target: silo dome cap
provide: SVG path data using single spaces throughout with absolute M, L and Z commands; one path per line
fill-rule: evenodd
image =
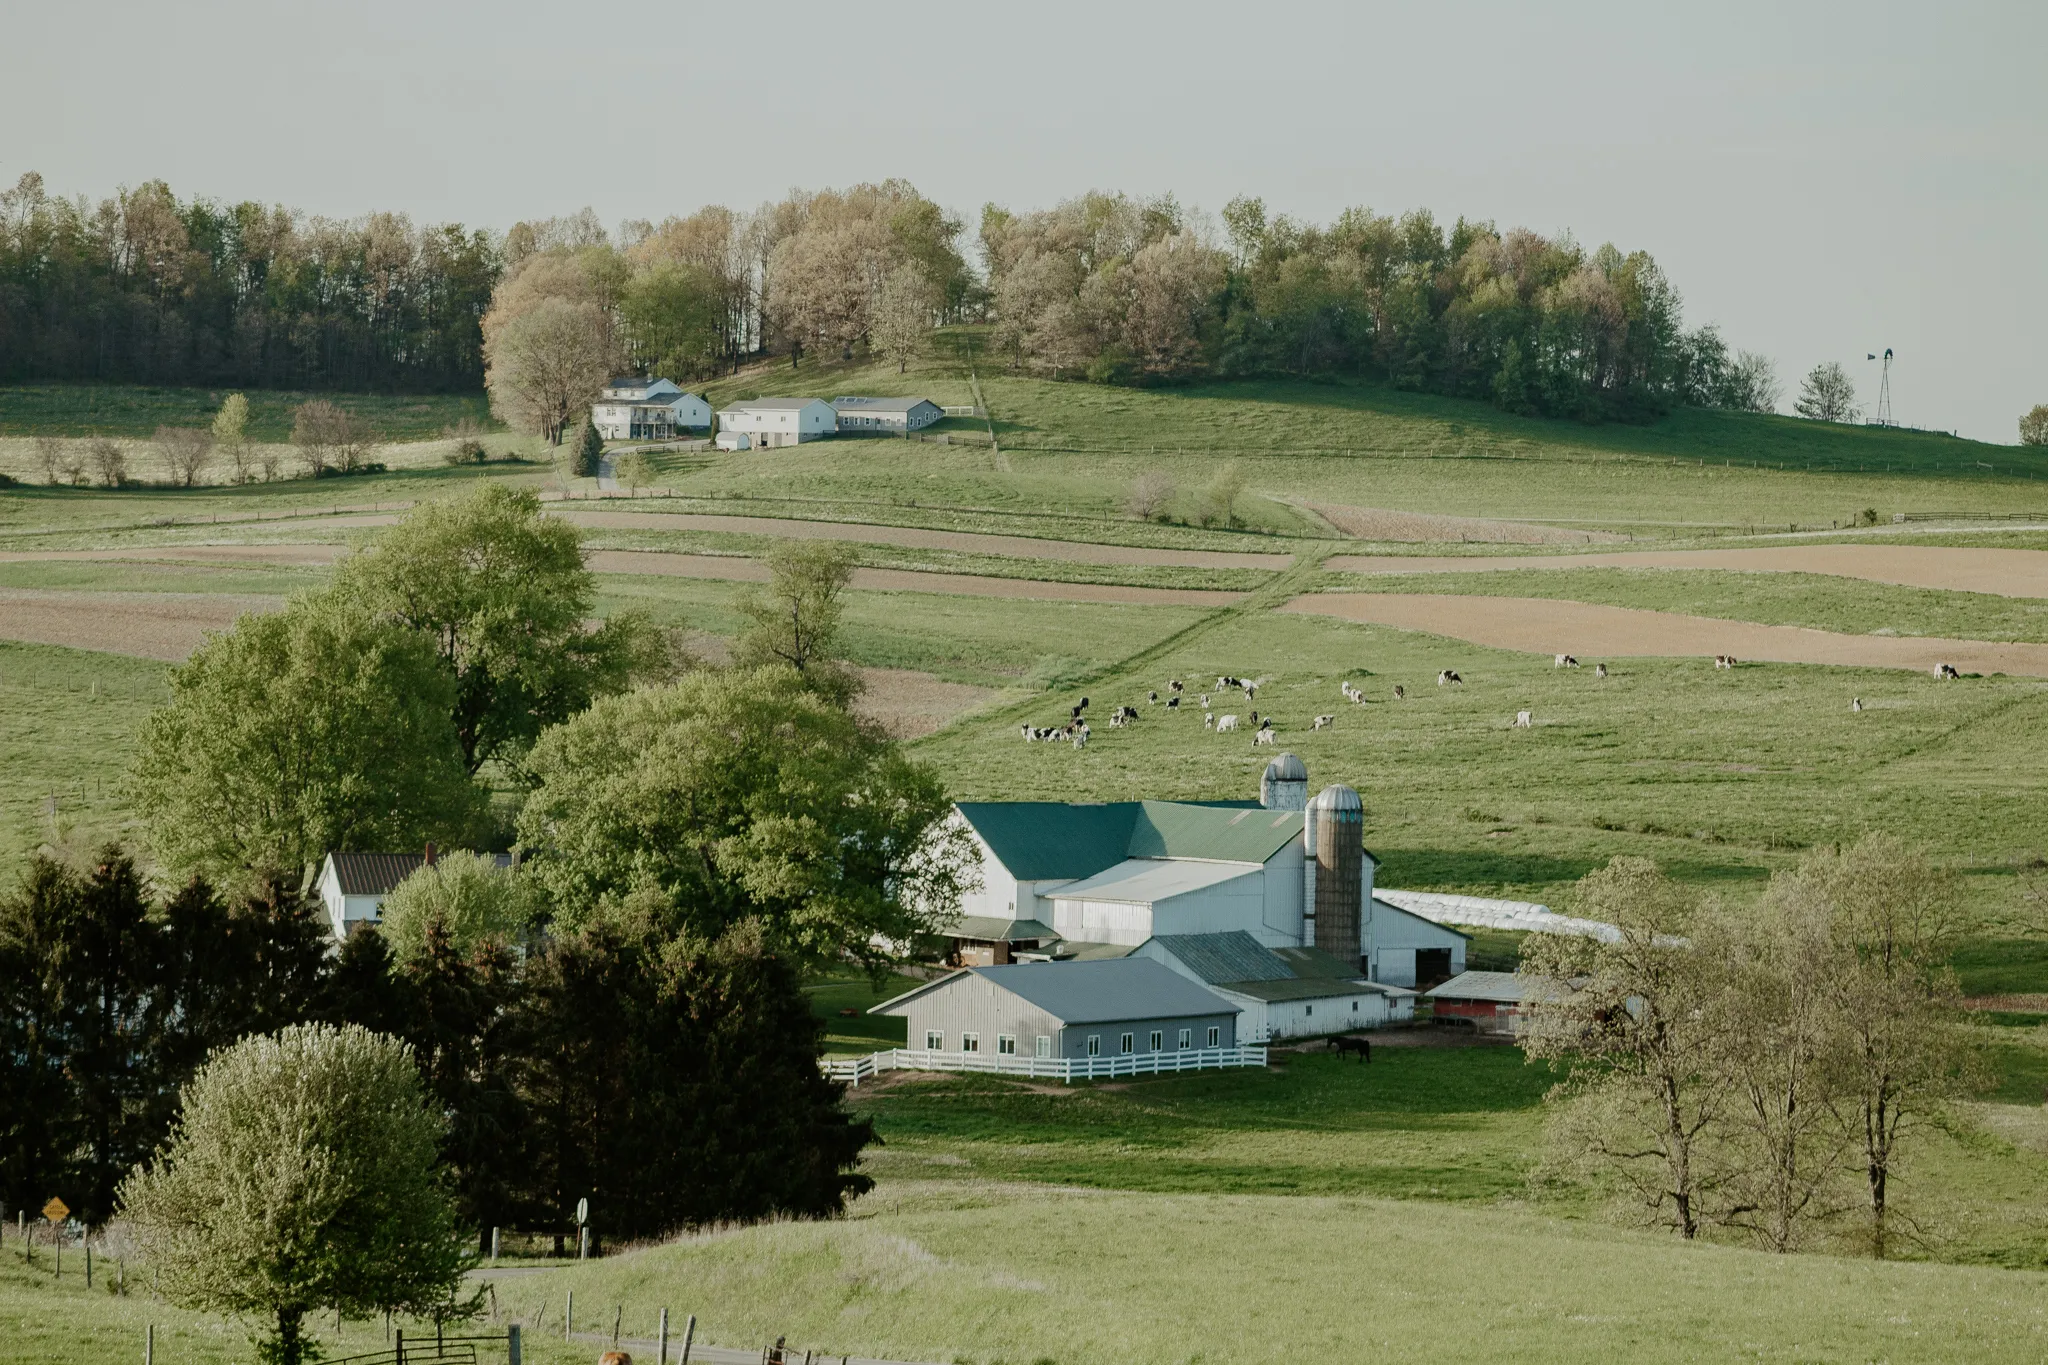
M 1346 812 L 1363 812 L 1362 799 L 1355 789 L 1343 784 L 1334 784 L 1325 788 L 1316 795 L 1310 804 L 1311 809 L 1319 811 Z
M 1269 762 L 1264 772 L 1264 780 L 1274 782 L 1307 782 L 1308 776 L 1305 766 L 1299 758 L 1290 752 L 1284 752 Z

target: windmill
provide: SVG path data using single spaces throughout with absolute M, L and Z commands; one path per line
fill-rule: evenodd
M 1872 424 L 1882 426 L 1894 426 L 1889 383 L 1889 372 L 1893 358 L 1893 350 L 1888 347 L 1882 356 L 1882 374 L 1879 395 Z M 1873 361 L 1880 360 L 1879 356 L 1873 353 L 1867 353 L 1867 359 Z

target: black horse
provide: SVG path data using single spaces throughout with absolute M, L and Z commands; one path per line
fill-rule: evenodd
M 1362 1063 L 1369 1064 L 1371 1060 L 1371 1047 L 1368 1039 L 1355 1037 L 1337 1036 L 1329 1039 L 1329 1047 L 1340 1055 L 1355 1053 L 1360 1057 Z

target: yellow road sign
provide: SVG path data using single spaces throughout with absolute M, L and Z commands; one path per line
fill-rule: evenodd
M 42 1212 L 47 1221 L 53 1224 L 62 1222 L 68 1215 L 70 1211 L 67 1205 L 59 1198 L 53 1196 L 43 1208 Z

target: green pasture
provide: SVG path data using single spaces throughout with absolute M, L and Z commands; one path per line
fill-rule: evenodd
M 407 441 L 437 439 L 445 428 L 466 420 L 487 431 L 504 429 L 490 415 L 487 397 L 481 393 L 406 395 L 165 386 L 56 383 L 0 386 L 0 436 L 89 436 L 148 437 L 160 426 L 209 426 L 228 393 L 244 392 L 250 407 L 247 434 L 253 441 L 282 442 L 289 439 L 298 405 L 325 398 L 355 414 L 385 441 Z
M 168 696 L 163 665 L 150 660 L 0 640 L 0 865 L 11 878 L 23 854 L 46 841 L 84 848 L 104 838 L 137 836 L 125 778 L 137 734 L 148 712 Z
M 907 1021 L 900 1017 L 868 1015 L 868 1009 L 923 983 L 920 978 L 891 973 L 878 984 L 861 975 L 826 978 L 806 984 L 805 991 L 814 1015 L 826 1024 L 825 1048 L 828 1054 L 862 1054 L 906 1045 Z
M 1448 594 L 1568 600 L 1766 624 L 1798 626 L 1844 633 L 2014 641 L 2048 641 L 2048 600 L 1881 584 L 1824 574 L 1647 568 L 1542 568 L 1464 573 L 1392 574 L 1329 573 L 1325 585 L 1345 591 Z

